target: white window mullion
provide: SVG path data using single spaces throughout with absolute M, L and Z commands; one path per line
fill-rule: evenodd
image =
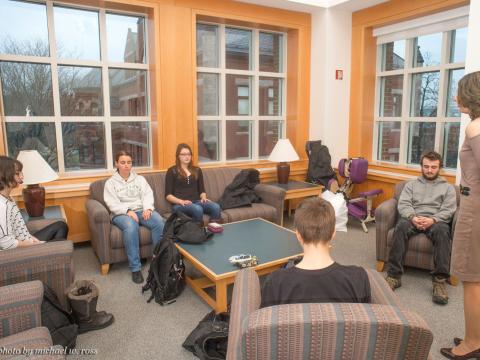
M 251 101 L 253 121 L 252 124 L 252 130 L 251 134 L 252 138 L 250 143 L 252 147 L 252 151 L 251 155 L 252 159 L 258 159 L 259 155 L 259 88 L 260 84 L 259 82 L 260 78 L 259 73 L 259 55 L 260 51 L 259 34 L 259 30 L 254 30 L 252 36 L 253 34 L 252 53 L 252 64 L 255 75 L 252 78 L 252 88 L 251 92 L 252 96 Z
M 102 68 L 102 89 L 104 101 L 104 122 L 105 140 L 106 162 L 106 168 L 109 170 L 113 170 L 113 160 L 112 147 L 110 101 L 109 85 L 108 66 L 108 49 L 106 29 L 106 12 L 104 9 L 100 9 L 99 14 L 99 21 L 100 43 L 101 44 L 100 53 Z
M 219 123 L 219 135 L 220 139 L 219 143 L 220 161 L 222 162 L 226 162 L 226 76 L 225 72 L 226 62 L 225 55 L 226 57 L 226 52 L 225 25 L 219 25 L 219 64 L 221 73 L 220 73 L 219 96 L 219 113 L 221 120 Z
M 57 152 L 57 159 L 59 172 L 60 176 L 66 174 L 63 144 L 63 137 L 61 117 L 61 110 L 60 95 L 59 82 L 57 58 L 57 53 L 55 37 L 55 31 L 53 11 L 53 2 L 48 0 L 46 4 L 47 8 L 47 23 L 49 40 L 50 60 L 52 80 L 53 103 L 54 107 L 55 128 Z

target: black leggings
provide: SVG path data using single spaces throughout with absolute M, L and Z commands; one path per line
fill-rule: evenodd
M 42 241 L 51 241 L 66 240 L 68 233 L 68 225 L 62 221 L 58 221 L 51 224 L 32 234 L 34 236 L 38 239 Z

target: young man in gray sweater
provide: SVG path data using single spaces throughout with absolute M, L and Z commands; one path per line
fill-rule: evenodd
M 389 254 L 386 281 L 393 290 L 401 286 L 401 277 L 403 273 L 403 262 L 409 238 L 419 233 L 423 233 L 432 241 L 434 249 L 434 269 L 432 273 L 433 280 L 432 299 L 437 304 L 448 304 L 448 295 L 446 289 L 446 281 L 449 276 L 451 249 L 451 231 L 450 224 L 456 209 L 456 193 L 453 185 L 449 184 L 444 178 L 438 176 L 442 165 L 442 158 L 440 154 L 432 151 L 422 155 L 421 160 L 422 175 L 416 179 L 408 182 L 401 193 L 398 203 L 398 209 L 400 216 L 394 230 L 393 237 L 393 244 Z

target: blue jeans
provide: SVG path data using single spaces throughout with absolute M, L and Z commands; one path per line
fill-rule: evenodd
M 197 200 L 188 205 L 184 206 L 180 205 L 172 205 L 173 212 L 181 212 L 189 216 L 196 222 L 203 224 L 203 214 L 205 213 L 209 215 L 211 220 L 217 220 L 217 221 L 221 219 L 221 208 L 217 203 L 210 201 L 203 203 L 199 200 Z
M 138 223 L 127 215 L 117 215 L 112 220 L 113 224 L 120 228 L 122 231 L 122 236 L 130 268 L 132 272 L 141 271 L 140 253 L 139 226 L 141 225 L 150 229 L 153 247 L 161 240 L 165 221 L 156 211 L 153 211 L 149 220 L 144 220 L 142 216 L 142 211 L 137 211 L 136 214 L 140 222 Z

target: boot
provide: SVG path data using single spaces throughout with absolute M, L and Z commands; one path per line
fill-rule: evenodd
M 75 282 L 69 290 L 67 296 L 69 300 L 75 320 L 78 325 L 78 330 L 79 334 L 94 330 L 105 328 L 113 323 L 114 319 L 113 315 L 102 311 L 97 313 L 96 309 L 99 293 L 98 289 L 92 281 L 81 280 Z

